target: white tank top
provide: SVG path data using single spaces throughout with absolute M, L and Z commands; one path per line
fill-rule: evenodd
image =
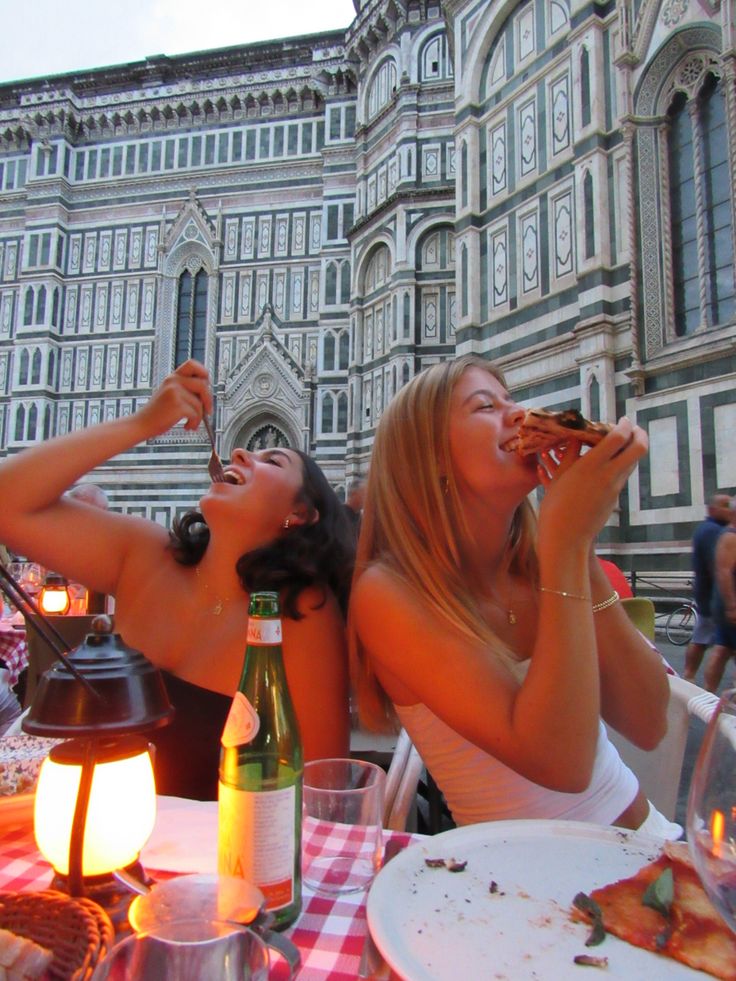
M 457 825 L 507 819 L 556 819 L 577 820 L 609 825 L 631 804 L 638 790 L 638 781 L 608 739 L 605 726 L 600 722 L 593 774 L 588 788 L 580 793 L 563 793 L 542 787 L 525 778 L 460 736 L 420 702 L 411 706 L 394 706 L 398 716 L 443 794 Z

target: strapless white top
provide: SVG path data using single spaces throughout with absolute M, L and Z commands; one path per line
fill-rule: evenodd
M 631 804 L 638 790 L 638 782 L 634 774 L 623 762 L 609 739 L 604 724 L 600 722 L 594 769 L 588 789 L 580 793 L 565 793 L 545 788 L 530 781 L 460 736 L 421 703 L 410 706 L 394 706 L 398 716 L 443 794 L 457 825 L 507 819 L 554 819 L 579 820 L 609 826 Z

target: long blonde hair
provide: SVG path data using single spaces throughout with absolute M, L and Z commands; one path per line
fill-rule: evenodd
M 473 354 L 431 366 L 414 377 L 390 402 L 378 426 L 373 449 L 353 582 L 373 563 L 379 562 L 420 595 L 429 608 L 462 634 L 481 641 L 502 658 L 511 654 L 486 622 L 463 568 L 464 544 L 471 541 L 452 468 L 449 447 L 449 410 L 453 390 L 464 372 L 473 366 L 484 370 L 505 385 L 501 371 L 490 362 Z M 349 615 L 348 630 L 352 681 L 362 725 L 381 730 L 396 724 L 393 708 L 373 673 Z M 537 580 L 536 519 L 531 505 L 527 499 L 519 505 L 513 519 L 506 552 L 510 572 Z

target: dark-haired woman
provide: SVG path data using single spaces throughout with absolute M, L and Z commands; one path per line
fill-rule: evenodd
M 244 654 L 249 590 L 279 590 L 282 601 L 285 668 L 300 725 L 306 759 L 346 755 L 349 741 L 348 689 L 343 616 L 352 557 L 349 534 L 340 503 L 316 464 L 298 451 L 276 448 L 253 452 L 234 450 L 226 483 L 214 483 L 200 500 L 200 509 L 177 522 L 171 533 L 154 521 L 97 509 L 64 496 L 64 491 L 93 468 L 140 443 L 164 433 L 184 418 L 186 430 L 195 430 L 213 405 L 208 373 L 202 365 L 190 360 L 168 376 L 152 398 L 136 413 L 42 443 L 0 464 L 0 538 L 12 548 L 94 590 L 114 595 L 116 629 L 128 643 L 178 680 L 180 727 L 201 701 L 199 688 L 214 694 L 199 713 L 218 731 L 217 704 L 225 711 L 238 682 Z M 184 776 L 195 761 L 176 736 L 174 749 Z M 165 792 L 181 792 L 181 780 L 168 780 L 159 760 L 157 768 Z M 194 750 L 198 743 L 198 725 L 187 723 Z M 208 758 L 215 761 L 211 776 L 216 786 L 216 748 L 208 747 Z M 171 741 L 177 730 L 162 731 L 162 739 Z M 183 709 L 184 691 L 193 704 Z

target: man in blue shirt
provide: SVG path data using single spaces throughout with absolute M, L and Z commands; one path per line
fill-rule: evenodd
M 694 574 L 693 594 L 697 612 L 696 622 L 692 639 L 685 653 L 685 666 L 682 676 L 688 680 L 693 680 L 701 664 L 706 649 L 715 643 L 715 629 L 711 612 L 711 599 L 714 581 L 714 559 L 717 540 L 730 519 L 730 498 L 727 494 L 718 493 L 711 498 L 708 504 L 706 519 L 696 527 L 692 540 L 692 563 Z

